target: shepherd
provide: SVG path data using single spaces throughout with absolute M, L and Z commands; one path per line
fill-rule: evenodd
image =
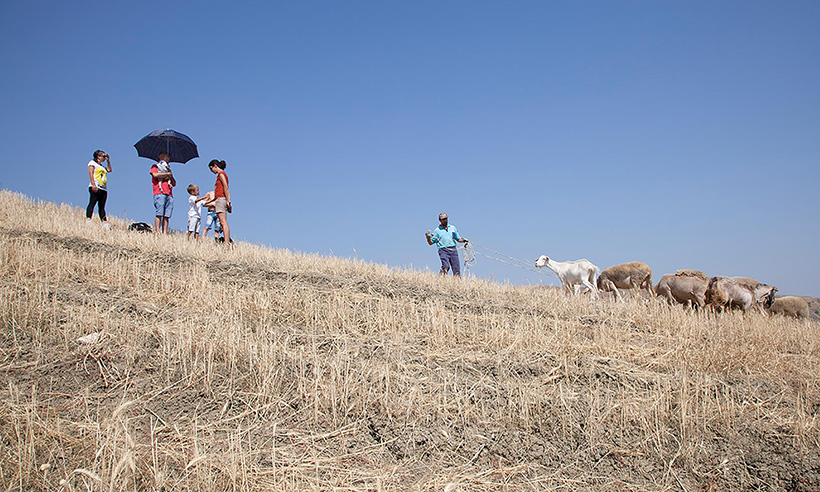
M 436 244 L 438 248 L 438 252 L 441 263 L 440 275 L 446 275 L 451 268 L 455 277 L 460 277 L 460 266 L 458 253 L 455 242 L 468 244 L 469 240 L 460 236 L 455 226 L 448 224 L 448 217 L 446 213 L 442 212 L 439 216 L 440 225 L 432 232 L 428 230 L 425 233 L 428 245 Z

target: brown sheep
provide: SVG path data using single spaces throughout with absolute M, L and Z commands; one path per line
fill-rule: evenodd
M 770 307 L 773 314 L 780 314 L 786 316 L 791 316 L 797 318 L 801 318 L 808 319 L 810 315 L 808 302 L 801 297 L 793 296 L 783 296 L 785 297 L 776 298 Z
M 709 282 L 705 296 L 706 303 L 712 307 L 720 311 L 729 308 L 740 308 L 745 312 L 754 305 L 754 295 L 752 290 L 747 285 L 733 281 L 727 277 L 712 277 Z
M 637 261 L 609 267 L 603 270 L 597 280 L 597 285 L 598 289 L 604 292 L 610 291 L 614 292 L 616 299 L 620 299 L 620 295 L 618 289 L 634 289 L 637 291 L 644 287 L 650 294 L 654 296 L 654 292 L 652 282 L 652 272 L 648 265 L 642 262 Z
M 730 277 L 734 280 L 748 286 L 753 291 L 756 304 L 761 307 L 761 311 L 767 310 L 771 308 L 777 288 L 760 282 L 754 279 L 746 277 Z
M 699 278 L 707 281 L 711 278 L 703 272 L 697 270 L 685 269 L 681 269 L 676 271 L 675 276 L 687 276 Z
M 745 277 L 712 277 L 709 282 L 705 298 L 707 304 L 719 310 L 730 308 L 739 308 L 745 312 L 755 306 L 759 308 L 761 312 L 771 307 L 776 288 Z
M 655 288 L 656 295 L 665 298 L 670 305 L 673 301 L 683 304 L 692 305 L 702 309 L 705 305 L 705 297 L 709 282 L 709 277 L 702 272 L 694 270 L 678 270 L 675 275 L 668 274 L 663 276 Z

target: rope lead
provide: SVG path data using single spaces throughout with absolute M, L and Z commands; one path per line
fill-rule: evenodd
M 457 247 L 462 250 L 462 254 L 464 259 L 465 269 L 468 273 L 470 267 L 476 263 L 477 255 L 485 257 L 495 261 L 513 266 L 525 270 L 542 275 L 552 276 L 550 277 L 559 278 L 552 271 L 547 269 L 546 271 L 534 268 L 527 263 L 515 258 L 474 243 L 471 241 L 466 243 L 462 243 Z M 488 252 L 488 254 L 475 251 L 474 246 Z M 512 261 L 499 258 L 498 257 L 505 258 Z

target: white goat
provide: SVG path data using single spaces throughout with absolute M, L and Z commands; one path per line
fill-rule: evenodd
M 592 294 L 593 298 L 597 298 L 596 277 L 600 272 L 600 269 L 589 261 L 585 259 L 563 262 L 554 261 L 545 255 L 541 255 L 535 262 L 535 266 L 539 268 L 547 267 L 557 275 L 563 286 L 571 293 L 577 295 L 578 289 L 582 286 L 587 288 Z

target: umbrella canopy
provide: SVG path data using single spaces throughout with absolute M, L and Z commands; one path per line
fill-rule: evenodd
M 185 163 L 191 159 L 199 157 L 196 144 L 186 135 L 170 129 L 158 130 L 152 132 L 137 142 L 134 146 L 137 150 L 139 156 L 151 159 L 155 161 L 159 161 L 159 154 L 166 151 L 170 156 L 170 162 Z

